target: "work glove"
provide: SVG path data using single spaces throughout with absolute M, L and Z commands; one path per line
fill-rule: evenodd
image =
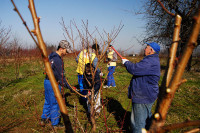
M 74 90 L 70 90 L 72 89 L 69 90 L 74 91 L 75 90 L 76 91 L 78 92 L 79 90 L 74 86 L 72 86 Z
M 91 91 L 88 91 L 87 97 L 88 96 L 92 95 L 91 94 Z
M 130 61 L 129 60 L 124 58 L 123 60 L 122 58 L 122 64 L 125 64 L 126 61 Z
M 103 72 L 101 72 L 100 75 L 101 78 L 103 76 Z

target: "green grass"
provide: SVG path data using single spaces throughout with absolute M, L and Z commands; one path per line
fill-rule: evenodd
M 18 77 L 16 78 L 14 62 L 5 64 L 1 64 L 0 81 L 0 107 L 1 105 L 0 114 L 0 132 L 13 132 L 17 133 L 38 132 L 48 132 L 52 131 L 50 124 L 42 128 L 39 124 L 44 101 L 44 91 L 43 82 L 45 75 L 43 74 L 44 70 L 44 66 L 42 60 L 26 60 L 21 63 Z M 97 125 L 97 132 L 106 132 L 106 126 L 107 125 L 109 131 L 117 131 L 121 128 L 121 123 L 124 119 L 124 130 L 130 131 L 130 123 L 131 103 L 127 96 L 127 89 L 132 75 L 128 73 L 119 60 L 117 63 L 116 71 L 114 75 L 117 87 L 115 88 L 103 89 L 102 94 L 102 100 L 104 104 L 104 109 L 102 109 L 100 117 L 96 119 Z M 182 122 L 188 119 L 195 120 L 199 120 L 200 116 L 199 112 L 200 108 L 200 72 L 198 71 L 192 71 L 188 73 L 186 71 L 182 77 L 187 79 L 186 83 L 182 84 L 176 93 L 173 101 L 167 115 L 166 125 L 176 123 Z M 74 93 L 72 93 L 67 89 L 65 89 L 67 108 L 72 126 L 75 132 L 81 132 L 81 128 L 90 132 L 91 128 L 90 122 L 88 121 L 85 104 L 82 102 L 80 97 Z M 76 86 L 78 83 L 75 58 L 69 57 L 71 58 L 64 58 L 66 75 L 71 85 Z M 107 72 L 107 68 L 105 63 L 101 63 L 99 67 L 100 67 L 104 74 L 104 79 Z M 138 62 L 140 59 L 128 58 L 131 62 Z M 176 133 L 185 131 L 185 129 L 172 131 Z M 163 58 L 161 62 L 164 67 L 166 62 Z M 104 113 L 106 118 L 106 125 L 105 123 Z M 200 66 L 195 66 L 197 70 Z M 63 130 L 58 130 L 58 132 L 63 132 Z M 154 104 L 153 111 L 156 109 Z M 79 117 L 77 122 L 77 120 L 75 116 Z M 162 69 L 162 76 L 164 72 Z M 124 117 L 125 113 L 127 117 Z

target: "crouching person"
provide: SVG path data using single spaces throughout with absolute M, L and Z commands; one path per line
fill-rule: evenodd
M 94 106 L 95 114 L 100 114 L 101 109 L 100 92 L 99 90 L 101 85 L 100 76 L 100 74 L 97 70 L 95 73 L 95 69 L 91 63 L 87 63 L 89 64 L 86 64 L 85 70 L 83 78 L 83 84 L 84 88 L 88 90 L 88 93 L 87 94 L 89 98 L 87 101 L 88 112 L 92 115 L 91 108 L 91 102 L 92 88 L 94 88 Z M 94 81 L 92 78 L 93 76 L 92 76 L 94 73 Z

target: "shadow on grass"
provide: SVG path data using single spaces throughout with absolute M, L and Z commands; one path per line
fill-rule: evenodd
M 72 107 L 73 109 L 74 106 L 70 104 L 69 103 L 67 99 L 70 95 L 71 97 L 71 94 L 69 93 L 65 93 L 64 96 L 64 100 L 67 107 Z
M 14 121 L 7 124 L 9 126 L 1 127 L 0 128 L 0 133 L 7 132 L 8 132 L 13 129 L 13 128 L 18 126 L 22 124 L 24 121 L 20 121 L 20 119 L 17 123 L 16 120 L 14 120 Z
M 1 83 L 0 85 L 0 89 L 6 88 L 7 87 L 12 84 L 16 84 L 20 82 L 24 82 L 22 81 L 26 78 L 17 78 L 19 79 L 14 79 L 6 83 Z
M 130 132 L 131 130 L 131 126 L 130 128 L 131 123 L 130 119 L 131 115 L 131 112 L 130 111 L 126 111 L 119 102 L 119 101 L 116 100 L 111 97 L 106 97 L 107 101 L 108 99 L 107 109 L 109 113 L 113 113 L 114 116 L 117 122 L 119 128 L 121 128 L 122 126 L 123 120 L 124 122 L 123 126 L 122 130 L 126 132 Z
M 161 65 L 161 70 L 166 70 L 166 65 Z

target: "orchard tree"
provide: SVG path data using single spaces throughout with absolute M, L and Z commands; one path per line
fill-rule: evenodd
M 178 48 L 177 55 L 178 58 L 182 56 L 181 53 L 183 53 L 183 50 L 187 42 L 188 36 L 190 35 L 193 25 L 193 17 L 197 12 L 199 7 L 200 1 L 198 0 L 161 0 L 163 1 L 157 0 L 147 0 L 144 7 L 145 13 L 145 18 L 147 22 L 146 26 L 147 34 L 145 41 L 152 41 L 152 40 L 156 41 L 165 46 L 171 46 L 172 42 L 173 31 L 174 27 L 175 17 L 176 14 L 180 15 L 182 19 L 180 37 Z M 192 56 L 191 56 L 187 66 L 187 70 L 190 70 L 191 66 L 191 62 Z M 199 34 L 197 41 L 197 42 L 199 46 L 200 40 L 200 36 Z
M 10 38 L 10 34 L 11 30 L 10 28 L 4 28 L 6 27 L 2 26 L 2 22 L 0 19 L 0 54 L 2 57 L 5 53 L 5 50 L 4 45 L 8 40 Z

